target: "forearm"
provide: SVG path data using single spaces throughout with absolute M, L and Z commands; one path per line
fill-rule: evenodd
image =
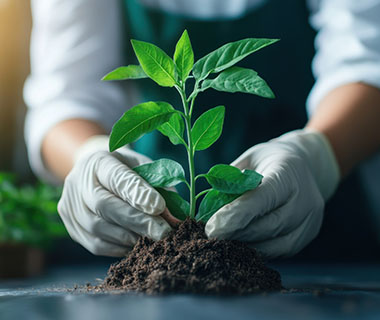
M 380 148 L 380 129 L 379 125 L 380 115 L 380 90 L 374 87 L 360 83 L 354 83 L 339 87 L 331 92 L 322 100 L 315 113 L 308 123 L 306 127 L 318 130 L 326 135 L 331 144 L 341 171 L 342 176 L 346 175 L 354 166 Z
M 47 134 L 42 144 L 42 154 L 45 164 L 54 175 L 63 180 L 73 167 L 75 153 L 77 150 L 86 140 L 95 135 L 104 134 L 105 130 L 101 126 L 94 122 L 82 119 L 73 119 L 71 120 L 63 121 L 52 128 Z

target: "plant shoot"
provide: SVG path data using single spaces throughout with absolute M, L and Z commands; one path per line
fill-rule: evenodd
M 179 219 L 183 220 L 188 217 L 205 222 L 219 209 L 260 184 L 263 177 L 253 170 L 241 170 L 233 166 L 222 164 L 215 165 L 206 173 L 195 175 L 195 154 L 210 147 L 221 136 L 225 113 L 225 106 L 218 106 L 211 108 L 194 121 L 192 116 L 197 95 L 209 89 L 233 93 L 238 92 L 253 94 L 266 98 L 274 98 L 274 94 L 268 85 L 254 70 L 235 66 L 240 61 L 251 54 L 278 41 L 277 39 L 265 39 L 249 38 L 226 44 L 205 56 L 194 63 L 194 54 L 188 34 L 185 30 L 176 45 L 173 59 L 155 45 L 142 41 L 132 40 L 132 46 L 140 64 L 120 67 L 106 75 L 102 81 L 150 78 L 159 85 L 176 89 L 182 100 L 182 109 L 178 110 L 168 103 L 161 101 L 141 103 L 128 110 L 114 125 L 110 137 L 109 148 L 111 152 L 127 144 L 134 142 L 147 133 L 157 130 L 167 137 L 175 145 L 182 145 L 186 150 L 188 158 L 189 178 L 185 177 L 185 171 L 179 163 L 170 159 L 161 159 L 133 168 L 136 172 L 155 188 L 164 198 L 170 212 Z M 167 189 L 173 187 L 183 182 L 189 189 L 189 203 L 177 193 Z M 201 178 L 206 179 L 211 188 L 196 193 L 196 181 Z M 197 213 L 196 212 L 196 201 L 203 197 Z M 192 91 L 188 96 L 186 88 L 190 83 Z

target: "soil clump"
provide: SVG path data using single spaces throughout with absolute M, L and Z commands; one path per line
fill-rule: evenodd
M 103 283 L 97 287 L 102 290 L 120 290 L 128 292 L 140 292 L 148 294 L 161 294 L 180 293 L 230 295 L 242 295 L 283 289 L 280 274 L 276 271 L 265 266 L 259 254 L 242 242 L 237 241 L 208 239 L 204 232 L 204 225 L 188 218 L 175 229 L 166 238 L 156 242 L 145 237 L 140 238 L 135 246 L 127 257 L 111 266 Z

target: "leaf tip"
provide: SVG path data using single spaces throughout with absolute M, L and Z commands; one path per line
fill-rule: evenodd
M 269 88 L 269 92 L 268 93 L 267 98 L 271 99 L 275 99 L 276 97 L 276 96 L 273 91 Z
M 101 78 L 101 81 L 109 81 L 112 79 L 109 79 L 109 73 L 105 75 Z
M 143 42 L 135 39 L 131 39 L 130 41 L 133 49 L 135 52 L 136 54 L 136 45 L 141 44 L 139 43 Z
M 113 131 L 111 131 L 111 134 L 109 140 L 108 146 L 109 152 L 111 152 L 115 151 L 118 147 L 115 142 L 114 139 Z
M 112 152 L 116 150 L 117 149 L 110 141 L 109 143 L 109 152 Z

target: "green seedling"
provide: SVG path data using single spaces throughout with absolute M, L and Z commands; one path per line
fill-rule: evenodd
M 278 41 L 277 39 L 264 39 L 250 38 L 226 44 L 205 56 L 194 63 L 194 52 L 186 29 L 176 45 L 173 59 L 155 45 L 142 41 L 132 40 L 132 46 L 140 64 L 120 67 L 106 75 L 102 81 L 150 78 L 160 86 L 176 88 L 181 98 L 184 110 L 179 110 L 166 102 L 144 102 L 129 109 L 114 125 L 110 137 L 109 148 L 111 152 L 127 144 L 132 143 L 144 135 L 156 129 L 169 138 L 172 144 L 184 146 L 188 156 L 189 176 L 186 180 L 184 169 L 174 160 L 162 159 L 136 167 L 134 170 L 156 189 L 164 198 L 170 212 L 176 217 L 182 220 L 188 217 L 205 222 L 219 209 L 237 198 L 244 193 L 257 187 L 263 178 L 260 174 L 252 170 L 243 170 L 224 164 L 215 165 L 206 173 L 195 175 L 195 153 L 210 147 L 221 136 L 225 112 L 225 106 L 218 106 L 210 109 L 201 115 L 194 123 L 192 118 L 195 100 L 199 94 L 211 88 L 219 91 L 248 93 L 267 98 L 274 98 L 274 94 L 267 84 L 254 70 L 235 66 L 240 61 L 251 54 Z M 177 193 L 167 189 L 181 183 L 187 184 L 190 195 L 190 204 Z M 197 194 L 195 183 L 200 178 L 205 178 L 211 187 Z M 196 216 L 196 201 L 203 198 Z M 188 79 L 192 84 L 192 91 L 187 95 Z

